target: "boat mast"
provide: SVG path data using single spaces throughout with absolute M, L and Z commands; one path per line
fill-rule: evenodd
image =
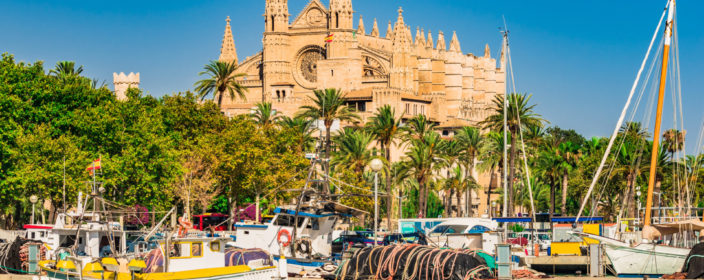
M 673 20 L 675 5 L 675 0 L 670 0 L 669 3 L 668 17 L 666 22 L 664 39 L 663 54 L 660 79 L 656 117 L 655 126 L 653 136 L 653 142 L 649 176 L 646 206 L 644 222 L 644 226 L 649 226 L 651 223 L 651 213 L 653 201 L 653 195 L 656 172 L 660 135 L 662 111 L 663 107 L 664 94 L 666 83 L 669 53 L 672 37 Z
M 507 152 L 508 154 L 507 143 L 508 139 L 507 134 L 507 113 L 508 103 L 507 99 L 509 94 L 508 93 L 510 87 L 508 82 L 506 82 L 506 91 L 504 95 L 503 102 L 504 100 L 503 109 L 503 169 L 502 167 L 503 175 L 503 206 L 502 217 L 508 217 L 508 193 L 507 170 Z M 503 42 L 502 46 L 504 55 L 508 55 L 506 51 L 508 50 L 508 30 L 504 30 L 503 35 Z M 487 194 L 490 196 L 491 194 Z

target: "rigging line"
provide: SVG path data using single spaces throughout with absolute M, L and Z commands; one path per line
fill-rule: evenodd
M 536 220 L 535 208 L 532 189 L 532 185 L 530 181 L 530 170 L 528 167 L 524 140 L 523 140 L 521 119 L 518 107 L 518 101 L 516 93 L 515 80 L 513 72 L 512 61 L 510 53 L 510 49 L 507 45 L 506 49 L 507 51 L 507 55 L 511 77 L 511 82 L 513 91 L 516 98 L 514 98 L 515 108 L 515 115 L 518 122 L 518 128 L 521 144 L 522 152 L 528 187 L 530 199 L 532 216 L 534 221 Z
M 676 90 L 675 92 L 677 93 L 680 117 L 680 121 L 681 131 L 684 132 L 684 124 L 682 100 L 681 75 L 680 61 L 679 52 L 679 38 L 677 14 L 677 10 L 675 10 L 674 13 L 673 27 L 672 27 L 674 38 L 674 51 L 675 57 L 673 67 L 675 67 Z M 690 191 L 686 166 L 684 167 L 685 188 L 687 193 L 686 203 L 687 201 L 688 213 L 691 209 L 691 200 Z M 686 135 L 683 135 L 683 141 L 682 148 L 683 158 L 686 159 Z
M 670 2 L 668 1 L 654 33 L 647 51 L 630 92 L 626 103 L 623 109 L 620 117 L 616 125 L 606 150 L 586 195 L 581 205 L 574 224 L 572 225 L 576 227 L 576 223 L 581 215 L 585 205 L 590 196 L 602 170 L 604 164 L 607 159 L 616 136 L 629 106 L 644 67 L 656 38 L 657 38 L 658 32 L 662 24 L 662 20 L 667 12 L 667 8 Z

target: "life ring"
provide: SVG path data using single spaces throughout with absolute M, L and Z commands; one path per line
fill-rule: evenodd
M 278 232 L 277 237 L 277 241 L 284 247 L 286 247 L 290 245 L 291 241 L 291 236 L 288 230 L 284 229 L 282 229 Z M 282 241 L 282 236 L 286 235 L 286 240 L 284 241 Z
M 179 223 L 179 228 L 178 235 L 181 237 L 185 237 L 189 229 L 193 227 L 193 224 L 187 219 L 185 217 L 179 217 L 178 221 Z

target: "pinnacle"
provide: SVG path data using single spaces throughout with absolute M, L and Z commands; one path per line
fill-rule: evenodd
M 224 36 L 222 41 L 221 52 L 219 58 L 220 61 L 230 62 L 235 61 L 233 62 L 237 63 L 237 55 L 234 40 L 231 29 L 229 15 L 226 20 L 226 26 Z
M 487 43 L 485 47 L 484 56 L 484 57 L 488 58 L 491 57 L 490 52 L 489 44 Z
M 456 33 L 457 32 L 453 31 L 453 35 L 450 44 L 450 51 L 457 52 L 461 52 L 460 44 Z
M 360 15 L 359 22 L 358 26 L 357 33 L 361 35 L 365 35 L 365 28 L 362 15 Z
M 370 35 L 374 37 L 379 37 L 379 31 L 377 22 L 376 17 L 374 20 L 373 27 L 372 31 Z

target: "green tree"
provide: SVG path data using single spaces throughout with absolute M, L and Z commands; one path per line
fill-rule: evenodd
M 443 141 L 438 133 L 429 130 L 422 138 L 412 139 L 410 147 L 406 153 L 406 158 L 403 163 L 402 176 L 412 177 L 418 183 L 419 195 L 419 202 L 418 217 L 426 217 L 429 194 L 429 183 L 434 178 L 434 174 L 443 167 L 446 163 L 442 156 L 441 146 Z
M 391 159 L 391 148 L 399 137 L 401 132 L 401 118 L 396 116 L 395 109 L 388 105 L 385 105 L 377 109 L 377 112 L 371 117 L 366 125 L 367 130 L 373 134 L 377 142 L 382 148 L 386 165 L 385 171 L 386 191 L 388 195 L 386 204 L 387 212 L 387 226 L 390 231 L 392 228 L 391 220 L 392 206 L 394 202 L 393 195 L 392 181 L 390 169 Z
M 333 138 L 333 139 L 337 148 L 332 157 L 331 162 L 333 166 L 351 170 L 360 175 L 363 173 L 364 169 L 372 158 L 372 153 L 368 148 L 373 140 L 373 136 L 367 132 L 351 128 L 346 128 Z
M 339 89 L 327 89 L 323 90 L 314 90 L 314 95 L 310 98 L 314 105 L 306 105 L 301 107 L 302 111 L 298 113 L 298 117 L 303 117 L 312 120 L 321 120 L 325 127 L 325 158 L 329 160 L 331 151 L 331 128 L 334 122 L 354 121 L 359 119 L 359 116 L 352 111 L 349 107 L 345 106 L 344 99 L 345 97 Z M 329 175 L 330 167 L 329 162 L 325 162 L 324 167 L 324 172 Z M 324 185 L 324 192 L 329 192 L 329 185 Z
M 296 144 L 295 147 L 298 152 L 302 152 L 310 150 L 315 140 L 312 136 L 315 129 L 313 121 L 301 117 L 293 118 L 284 116 L 279 120 L 279 125 L 285 130 L 287 130 L 294 134 Z
M 535 104 L 529 104 L 531 95 L 513 93 L 508 95 L 508 107 L 506 111 L 507 126 L 508 130 L 511 135 L 511 141 L 508 166 L 509 168 L 508 182 L 509 194 L 512 194 L 513 184 L 514 178 L 516 173 L 515 162 L 517 155 L 517 148 L 516 141 L 519 131 L 527 127 L 536 126 L 542 126 L 544 121 L 538 114 L 534 112 Z M 493 102 L 494 105 L 492 109 L 493 113 L 480 123 L 485 129 L 502 132 L 504 120 L 504 95 L 497 95 Z M 513 214 L 512 208 L 513 202 L 511 195 L 509 195 L 508 213 Z
M 214 99 L 217 99 L 217 106 L 222 109 L 223 97 L 227 92 L 232 101 L 238 96 L 239 98 L 246 99 L 245 93 L 248 90 L 238 82 L 237 79 L 244 76 L 244 73 L 236 73 L 238 69 L 238 66 L 235 61 L 231 62 L 211 61 L 210 63 L 204 66 L 204 70 L 198 74 L 201 76 L 206 76 L 208 77 L 195 83 L 195 89 L 198 94 L 198 97 L 202 100 L 208 95 L 213 94 Z
M 272 108 L 272 104 L 269 102 L 256 103 L 256 109 L 250 115 L 250 117 L 262 130 L 267 131 L 273 127 L 282 117 L 279 112 Z
M 472 127 L 463 127 L 456 132 L 454 137 L 455 139 L 463 150 L 461 157 L 461 161 L 465 171 L 465 177 L 475 182 L 477 181 L 475 175 L 476 161 L 479 155 L 481 144 L 484 138 L 478 128 Z M 467 216 L 471 217 L 473 216 L 472 209 L 472 193 L 468 188 L 466 191 L 466 203 L 465 207 L 467 210 Z M 487 197 L 490 198 L 490 192 L 487 190 Z M 491 204 L 487 204 L 487 206 Z

